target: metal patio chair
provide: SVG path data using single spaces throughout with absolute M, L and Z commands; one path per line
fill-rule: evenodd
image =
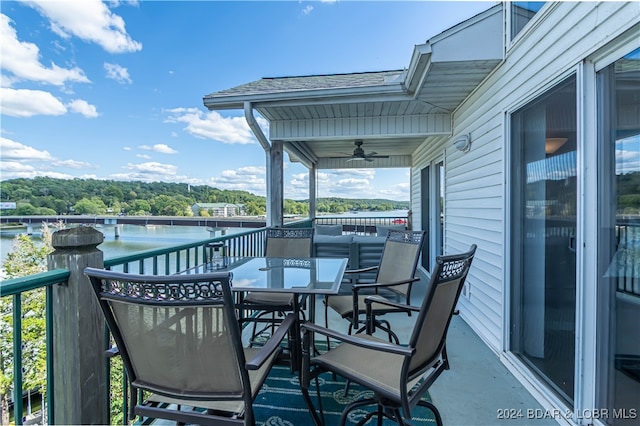
M 308 391 L 311 380 L 315 378 L 318 400 L 321 401 L 318 375 L 324 372 L 332 372 L 373 392 L 373 397 L 354 401 L 343 410 L 340 423 L 344 425 L 349 412 L 357 408 L 376 404 L 377 409 L 363 417 L 357 424 L 361 426 L 376 414 L 379 425 L 385 416 L 401 425 L 408 425 L 412 417 L 411 412 L 416 405 L 428 408 L 434 413 L 436 424 L 442 425 L 441 417 L 434 404 L 423 399 L 431 385 L 449 365 L 446 350 L 446 338 L 449 325 L 476 250 L 475 244 L 465 253 L 438 257 L 426 295 L 420 307 L 408 307 L 418 313 L 408 345 L 390 343 L 366 333 L 347 335 L 307 322 L 301 326 L 303 337 L 303 363 L 301 381 L 304 396 L 316 425 L 323 424 L 322 404 L 318 415 Z M 343 342 L 338 347 L 312 358 L 314 334 L 321 334 Z M 367 303 L 369 321 L 375 321 L 375 316 L 371 309 L 372 303 Z M 391 306 L 399 305 L 393 302 L 383 302 Z
M 403 306 L 410 305 L 411 292 L 413 283 L 420 279 L 415 276 L 418 261 L 425 238 L 425 231 L 389 230 L 386 238 L 379 265 L 368 268 L 346 271 L 344 276 L 372 271 L 376 271 L 376 276 L 373 283 L 359 283 L 351 284 L 351 294 L 329 296 L 325 298 L 325 325 L 328 325 L 328 309 L 332 309 L 349 322 L 349 334 L 355 331 L 364 331 L 364 316 L 366 309 L 365 299 L 375 293 L 376 300 L 402 302 Z M 411 316 L 411 310 L 404 307 L 391 306 L 381 303 L 373 303 L 372 308 L 377 316 L 392 312 L 403 312 Z M 398 343 L 398 338 L 392 330 L 387 320 L 377 319 L 377 327 L 386 331 L 389 336 L 389 340 Z
M 255 425 L 253 402 L 281 349 L 279 343 L 285 336 L 294 320 L 290 315 L 279 327 L 267 344 L 259 349 L 243 348 L 234 302 L 230 288 L 231 273 L 218 273 L 159 276 L 129 274 L 87 267 L 84 272 L 89 277 L 122 360 L 130 383 L 130 403 L 129 420 L 137 416 L 187 423 L 209 425 Z M 138 402 L 138 391 L 143 391 L 147 398 Z
M 255 314 L 245 316 L 244 321 L 253 323 L 251 342 L 263 331 L 279 322 L 286 312 L 293 312 L 296 308 L 296 301 L 302 307 L 304 300 L 296 300 L 296 295 L 292 293 L 270 293 L 253 291 L 246 294 L 239 308 L 256 312 Z M 309 258 L 312 254 L 312 248 L 314 228 L 268 228 L 266 232 L 265 247 L 265 256 L 280 258 Z M 257 330 L 257 326 L 260 322 L 267 326 L 261 330 Z

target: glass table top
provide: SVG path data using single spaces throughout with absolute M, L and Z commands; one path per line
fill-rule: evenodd
M 184 272 L 193 273 L 232 272 L 232 291 L 251 291 L 280 292 L 310 294 L 337 294 L 346 268 L 347 258 L 287 258 L 245 257 L 235 258 L 231 257 L 226 259 L 227 266 L 219 269 L 214 268 L 209 264 L 203 264 Z

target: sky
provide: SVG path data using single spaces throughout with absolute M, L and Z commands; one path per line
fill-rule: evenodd
M 265 153 L 248 127 L 242 111 L 209 112 L 203 105 L 202 96 L 266 77 L 276 77 L 407 69 L 414 46 L 492 6 L 496 2 L 376 1 L 124 1 L 72 0 L 0 1 L 0 6 L 0 144 L 0 179 L 48 177 L 175 182 L 265 194 Z M 319 197 L 384 198 L 401 201 L 409 200 L 409 169 L 405 169 L 319 170 L 317 191 Z M 285 157 L 284 197 L 299 200 L 309 197 L 307 168 Z M 261 119 L 261 124 L 268 135 L 267 123 Z

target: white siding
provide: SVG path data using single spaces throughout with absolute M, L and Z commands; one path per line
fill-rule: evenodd
M 421 188 L 421 170 L 433 161 L 442 159 L 442 146 L 449 137 L 443 136 L 441 137 L 433 137 L 427 138 L 423 144 L 415 151 L 412 158 L 411 181 L 411 200 L 412 220 L 414 229 L 423 229 L 428 230 L 427 226 L 421 222 L 422 212 L 421 197 L 422 199 Z M 427 235 L 428 240 L 431 235 Z
M 422 136 L 437 134 L 449 133 L 451 124 L 449 114 L 429 114 L 425 115 L 399 115 L 380 117 L 376 117 L 306 120 L 274 121 L 270 123 L 270 140 L 297 140 L 312 139 L 343 138 L 347 137 L 360 138 L 371 136 L 378 136 L 383 134 L 387 137 L 396 136 Z
M 418 225 L 420 217 L 420 169 L 445 149 L 445 252 L 459 252 L 467 249 L 472 242 L 478 244 L 478 251 L 468 278 L 468 293 L 461 298 L 459 305 L 463 317 L 478 334 L 497 352 L 503 349 L 503 335 L 505 290 L 508 285 L 505 269 L 510 255 L 505 248 L 505 241 L 508 235 L 505 222 L 507 199 L 505 148 L 505 112 L 511 112 L 572 73 L 580 62 L 636 24 L 637 29 L 640 6 L 635 2 L 624 3 L 560 2 L 542 10 L 507 53 L 506 59 L 454 113 L 453 137 L 448 140 L 427 140 L 414 156 L 412 176 L 412 203 L 414 222 Z M 471 133 L 472 146 L 470 152 L 464 154 L 452 147 L 452 141 L 457 135 Z

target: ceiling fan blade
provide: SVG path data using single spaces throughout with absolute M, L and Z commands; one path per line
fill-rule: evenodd
M 373 162 L 373 159 L 368 157 L 364 159 L 368 162 Z

